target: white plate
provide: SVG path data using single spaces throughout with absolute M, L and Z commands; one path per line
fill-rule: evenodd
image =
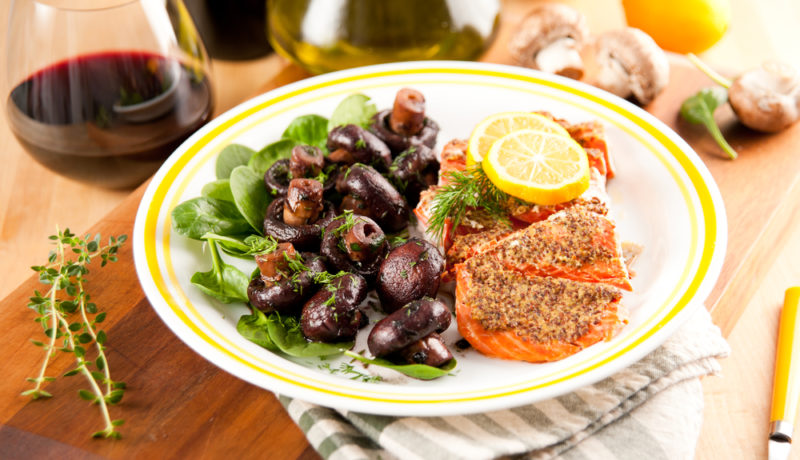
M 423 62 L 374 66 L 323 75 L 282 87 L 253 99 L 221 115 L 189 138 L 158 171 L 145 193 L 135 221 L 134 252 L 137 273 L 150 303 L 172 331 L 195 351 L 226 371 L 265 389 L 327 406 L 386 415 L 447 415 L 506 408 L 556 396 L 604 378 L 638 360 L 663 342 L 705 299 L 717 279 L 725 253 L 727 228 L 723 204 L 713 179 L 692 149 L 664 124 L 632 104 L 594 88 L 570 80 L 513 67 L 475 63 Z M 384 373 L 385 379 L 377 383 L 360 382 L 319 368 L 320 360 L 290 360 L 251 343 L 235 332 L 237 319 L 248 311 L 244 305 L 224 305 L 201 294 L 188 282 L 193 272 L 210 268 L 210 258 L 201 244 L 178 235 L 172 227 L 170 212 L 180 202 L 200 195 L 202 186 L 214 178 L 214 161 L 220 149 L 234 141 L 257 149 L 277 140 L 293 117 L 314 112 L 327 117 L 344 97 L 356 91 L 371 96 L 379 108 L 390 107 L 397 90 L 408 85 L 424 93 L 429 115 L 440 124 L 439 147 L 454 137 L 467 138 L 480 119 L 495 112 L 545 110 L 573 122 L 596 119 L 604 123 L 618 175 L 607 185 L 622 239 L 643 244 L 644 250 L 637 261 L 633 292 L 622 298 L 631 314 L 631 321 L 613 340 L 595 345 L 562 361 L 540 365 L 486 358 L 473 350 L 456 353 L 458 368 L 450 375 L 428 383 Z

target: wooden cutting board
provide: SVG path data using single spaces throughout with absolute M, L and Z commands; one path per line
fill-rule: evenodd
M 56 397 L 51 400 L 32 401 L 18 395 L 30 386 L 24 378 L 36 375 L 41 362 L 41 350 L 28 342 L 29 338 L 42 339 L 42 329 L 33 321 L 34 313 L 24 307 L 30 294 L 41 285 L 32 277 L 1 302 L 0 323 L 8 325 L 0 355 L 4 373 L 0 388 L 0 458 L 34 458 L 50 456 L 56 451 L 63 458 L 93 457 L 126 458 L 132 457 L 179 458 L 200 456 L 234 458 L 318 458 L 273 395 L 229 375 L 193 352 L 171 333 L 153 311 L 140 288 L 134 270 L 130 244 L 120 252 L 120 261 L 101 270 L 96 266 L 89 278 L 94 301 L 109 314 L 104 326 L 109 336 L 108 355 L 114 377 L 129 384 L 123 404 L 112 408 L 112 417 L 126 419 L 122 440 L 111 442 L 93 440 L 88 435 L 101 428 L 99 414 L 75 394 L 85 386 L 80 377 L 63 378 L 44 387 Z M 647 109 L 679 133 L 695 148 L 717 181 L 724 199 L 730 228 L 727 255 L 719 281 L 706 302 L 716 323 L 728 334 L 788 236 L 790 217 L 800 210 L 800 157 L 793 148 L 800 142 L 800 124 L 776 135 L 759 135 L 737 124 L 729 108 L 717 113 L 722 130 L 741 157 L 735 161 L 727 160 L 702 127 L 683 123 L 677 116 L 680 103 L 699 88 L 712 83 L 678 58 L 673 58 L 672 76 L 665 92 Z M 135 213 L 145 188 L 144 184 L 89 231 L 107 235 L 132 234 Z M 296 67 L 284 64 L 284 69 L 266 84 L 266 90 L 307 76 Z M 48 374 L 59 375 L 72 367 L 70 355 L 57 356 Z M 490 62 L 509 63 L 504 48 L 495 45 L 483 59 Z M 505 43 L 510 27 L 503 27 L 497 43 Z

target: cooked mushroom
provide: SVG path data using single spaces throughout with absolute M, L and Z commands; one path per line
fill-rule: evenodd
M 510 41 L 509 46 L 512 56 L 518 65 L 561 75 L 578 80 L 583 76 L 584 68 L 580 53 L 589 32 L 585 17 L 577 10 L 564 4 L 554 3 L 543 3 L 532 10 L 522 22 Z
M 264 234 L 271 236 L 279 242 L 290 242 L 298 248 L 304 250 L 316 250 L 319 246 L 321 239 L 321 232 L 336 216 L 336 210 L 333 204 L 327 201 L 323 201 L 323 208 L 316 221 L 298 225 L 292 225 L 284 220 L 285 212 L 287 205 L 288 197 L 278 197 L 268 206 L 263 224 Z
M 322 185 L 319 181 L 312 179 L 292 179 L 289 186 L 284 204 L 283 217 L 283 221 L 287 224 L 294 226 L 300 226 L 315 222 L 323 208 L 323 190 Z
M 270 253 L 256 256 L 260 271 L 249 283 L 247 291 L 250 302 L 254 307 L 266 312 L 296 313 L 304 301 L 314 293 L 314 276 L 325 271 L 325 265 L 322 257 L 309 253 L 297 254 L 291 244 L 280 244 L 277 249 Z M 290 265 L 289 260 L 293 260 L 299 264 Z M 296 269 L 301 263 L 302 269 Z
M 392 161 L 391 152 L 384 142 L 370 132 L 357 125 L 351 124 L 336 127 L 328 134 L 327 147 L 331 153 L 328 158 L 333 162 L 351 164 L 356 162 L 370 165 L 383 171 L 387 170 Z
M 770 61 L 737 77 L 729 88 L 729 101 L 737 116 L 744 125 L 756 130 L 766 132 L 778 132 L 800 119 L 800 75 L 797 69 L 790 65 L 774 61 Z
M 392 110 L 388 109 L 378 112 L 373 118 L 370 130 L 389 147 L 394 155 L 407 150 L 411 147 L 423 145 L 429 148 L 434 148 L 439 130 L 439 125 L 425 115 L 425 98 L 419 91 L 409 88 L 403 88 L 397 92 Z
M 320 150 L 320 157 L 314 158 L 315 153 L 308 153 L 307 148 L 313 148 L 306 146 L 296 146 L 290 159 L 281 159 L 272 164 L 265 173 L 264 180 L 266 186 L 271 195 L 276 196 L 283 196 L 287 194 L 291 180 L 294 178 L 317 178 L 325 164 Z M 323 184 L 323 192 L 326 194 L 333 189 L 335 182 L 335 174 L 330 167 L 323 170 L 330 173 Z M 295 154 L 295 150 L 304 152 Z
M 289 169 L 293 178 L 301 178 L 314 177 L 318 176 L 324 167 L 325 159 L 321 150 L 317 147 L 305 145 L 297 145 L 292 149 L 289 164 Z
M 451 312 L 442 301 L 426 297 L 410 303 L 402 308 L 387 316 L 375 324 L 368 337 L 367 341 L 370 352 L 377 357 L 382 357 L 402 349 L 434 332 L 441 333 L 449 327 L 451 320 Z
M 594 45 L 594 68 L 588 82 L 598 87 L 624 98 L 633 95 L 640 104 L 645 105 L 651 102 L 667 85 L 669 78 L 669 65 L 666 55 L 650 36 L 638 29 L 628 28 L 606 32 L 597 38 Z
M 353 207 L 343 207 L 341 211 L 350 210 L 358 214 L 367 216 L 377 221 L 381 228 L 391 232 L 400 231 L 408 225 L 409 209 L 407 203 L 391 183 L 373 168 L 362 164 L 357 164 L 352 166 L 346 174 L 341 175 L 336 185 L 337 191 L 346 196 L 342 204 L 348 204 Z
M 273 195 L 282 196 L 286 194 L 288 190 L 289 183 L 291 180 L 290 163 L 290 159 L 280 159 L 282 160 L 275 161 L 267 170 L 264 175 L 264 181 L 267 188 L 271 193 Z
M 411 238 L 405 243 L 391 250 L 380 266 L 376 290 L 380 299 L 382 309 L 389 314 L 409 303 L 425 296 L 435 296 L 439 288 L 440 280 L 445 264 L 444 258 L 436 247 L 430 243 L 420 238 Z
M 362 277 L 349 273 L 336 279 L 329 285 L 319 290 L 303 307 L 300 320 L 302 331 L 306 338 L 313 341 L 328 342 L 340 342 L 354 339 L 366 316 L 358 308 L 359 304 L 367 297 L 367 283 Z
M 325 229 L 320 249 L 321 253 L 328 259 L 329 264 L 339 270 L 359 274 L 371 283 L 375 280 L 380 266 L 388 250 L 388 245 L 384 233 L 375 221 L 366 217 L 346 213 L 330 222 Z
M 430 186 L 437 183 L 440 166 L 433 151 L 425 145 L 420 145 L 411 147 L 396 158 L 390 168 L 390 174 L 393 181 L 403 193 L 410 206 L 416 206 L 421 192 Z

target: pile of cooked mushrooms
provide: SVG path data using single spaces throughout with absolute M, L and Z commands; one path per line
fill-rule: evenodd
M 556 3 L 543 3 L 532 10 L 522 22 L 510 42 L 510 51 L 515 61 L 519 65 L 584 81 L 624 98 L 632 97 L 642 105 L 650 103 L 667 85 L 669 78 L 669 65 L 665 54 L 650 36 L 638 29 L 630 27 L 607 32 L 593 37 L 588 28 L 585 17 L 577 10 L 567 5 Z
M 256 256 L 258 268 L 248 287 L 248 297 L 253 306 L 263 311 L 299 316 L 301 329 L 307 340 L 333 343 L 352 340 L 367 323 L 367 316 L 360 308 L 370 289 L 376 291 L 386 318 L 376 324 L 369 336 L 368 347 L 373 355 L 410 363 L 440 366 L 450 361 L 453 357 L 438 334 L 450 325 L 451 313 L 443 303 L 435 299 L 445 261 L 438 248 L 424 240 L 415 237 L 393 247 L 387 234 L 399 232 L 408 227 L 410 207 L 417 203 L 421 191 L 437 182 L 439 164 L 432 150 L 439 130 L 438 124 L 425 116 L 425 98 L 417 90 L 405 88 L 397 93 L 393 108 L 376 113 L 369 129 L 353 124 L 336 127 L 330 131 L 326 144 L 329 156 L 314 146 L 300 145 L 293 148 L 290 158 L 276 162 L 265 172 L 264 181 L 268 191 L 276 197 L 269 206 L 263 224 L 264 233 L 280 243 L 274 251 Z

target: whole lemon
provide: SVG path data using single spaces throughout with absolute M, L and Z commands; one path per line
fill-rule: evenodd
M 621 0 L 628 25 L 642 30 L 651 36 L 662 49 L 679 53 L 700 53 L 714 45 L 724 34 L 728 28 L 731 16 L 730 3 L 726 0 Z

